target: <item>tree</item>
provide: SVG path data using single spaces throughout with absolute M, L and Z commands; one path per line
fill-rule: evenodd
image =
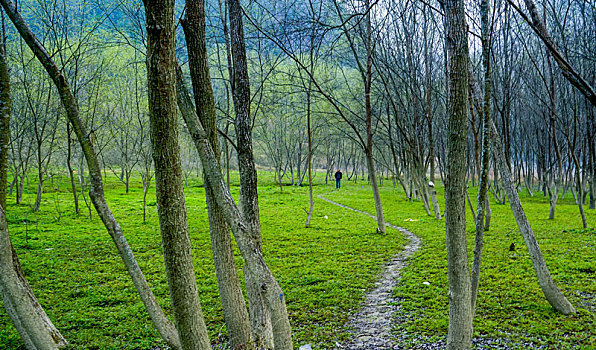
M 475 241 L 474 258 L 472 270 L 471 290 L 472 312 L 474 312 L 477 298 L 483 245 L 483 234 L 485 230 L 485 210 L 488 205 L 488 178 L 490 155 L 490 134 L 492 86 L 491 68 L 492 24 L 489 20 L 491 11 L 489 0 L 482 0 L 480 6 L 481 15 L 482 47 L 482 59 L 484 71 L 484 87 L 482 117 L 482 152 L 478 187 L 479 191 L 477 199 L 477 210 L 475 224 Z
M 210 349 L 210 344 L 201 309 L 193 266 L 191 245 L 186 218 L 186 208 L 184 200 L 184 189 L 178 136 L 176 98 L 174 8 L 174 1 L 145 0 L 147 39 L 147 71 L 149 111 L 158 208 L 160 227 L 166 272 L 176 325 L 182 349 Z
M 447 340 L 447 349 L 470 349 L 472 337 L 472 321 L 473 317 L 471 301 L 471 284 L 469 272 L 466 233 L 465 205 L 466 183 L 466 171 L 468 95 L 468 53 L 467 26 L 465 21 L 464 0 L 444 0 L 446 42 L 448 69 L 448 86 L 447 115 L 449 119 L 447 143 L 447 160 L 445 190 L 445 199 L 446 207 L 445 211 L 447 242 L 447 253 L 449 288 L 449 328 Z
M 222 209 L 215 199 L 209 178 L 204 175 L 205 189 L 209 220 L 209 225 L 214 262 L 225 320 L 231 347 L 235 348 L 250 349 L 254 347 L 251 336 L 250 322 L 235 263 L 229 228 L 225 220 Z M 188 49 L 190 71 L 197 115 L 201 124 L 205 130 L 219 166 L 221 168 L 219 145 L 217 130 L 215 104 L 210 77 L 205 35 L 205 4 L 203 0 L 187 0 L 186 13 L 182 23 Z
M 135 259 L 132 251 L 126 240 L 118 223 L 112 214 L 105 200 L 101 174 L 98 158 L 90 139 L 90 134 L 82 122 L 80 115 L 78 103 L 73 94 L 68 82 L 49 54 L 30 29 L 11 0 L 2 0 L 0 3 L 17 29 L 20 35 L 36 56 L 54 83 L 60 96 L 63 107 L 76 135 L 88 165 L 91 185 L 89 194 L 95 208 L 117 248 L 119 253 L 152 320 L 163 338 L 175 349 L 180 348 L 178 336 L 174 327 L 162 310 L 151 291 L 147 282 Z
M 26 280 L 18 258 L 10 239 L 6 217 L 6 193 L 10 128 L 11 101 L 10 96 L 10 83 L 6 53 L 4 33 L 2 33 L 0 48 L 0 290 L 5 308 L 22 339 L 27 349 L 56 349 L 67 344 L 66 340 L 56 328 L 43 309 Z

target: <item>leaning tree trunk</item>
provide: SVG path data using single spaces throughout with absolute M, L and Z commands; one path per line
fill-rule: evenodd
M 21 16 L 13 2 L 9 0 L 0 0 L 0 2 L 21 36 L 41 63 L 56 86 L 68 118 L 76 135 L 88 165 L 91 184 L 89 194 L 98 214 L 116 246 L 134 284 L 152 320 L 160 334 L 173 349 L 180 349 L 180 344 L 176 330 L 157 302 L 137 262 L 131 249 L 126 240 L 118 223 L 112 214 L 105 200 L 101 172 L 98 159 L 85 127 L 81 119 L 78 104 L 65 77 L 42 45 L 37 39 Z
M 175 321 L 182 349 L 210 349 L 210 344 L 201 309 L 193 266 L 191 243 L 187 225 L 182 168 L 178 140 L 177 106 L 176 100 L 175 45 L 174 14 L 174 0 L 145 0 L 147 39 L 147 65 L 148 97 L 152 150 L 154 162 L 158 213 L 166 272 Z
M 511 173 L 505 159 L 500 138 L 495 125 L 491 122 L 491 139 L 494 147 L 497 160 L 497 165 L 500 169 L 502 181 L 509 200 L 512 211 L 525 242 L 533 264 L 541 288 L 545 296 L 549 302 L 555 309 L 564 314 L 576 313 L 573 307 L 557 287 L 552 278 L 541 251 L 521 204 L 513 183 Z
M 72 191 L 75 208 L 75 214 L 79 214 L 80 211 L 78 201 L 78 195 L 75 182 L 74 170 L 73 170 L 71 162 L 72 156 L 71 133 L 70 123 L 67 119 L 67 159 L 66 157 L 67 168 L 69 175 L 71 187 L 71 191 Z
M 231 348 L 249 349 L 254 347 L 252 342 L 250 322 L 235 263 L 229 228 L 225 220 L 223 212 L 214 199 L 213 189 L 204 173 L 205 188 L 214 261 L 224 316 Z M 191 0 L 186 2 L 187 6 L 186 16 L 182 22 L 189 54 L 189 64 L 195 100 L 195 107 L 199 121 L 205 130 L 219 165 L 221 168 L 219 145 L 217 134 L 216 115 L 215 105 L 209 71 L 205 34 L 205 4 L 203 0 Z M 182 72 L 178 68 L 178 79 L 182 79 Z
M 0 290 L 5 308 L 15 327 L 19 333 L 27 349 L 34 349 L 43 348 L 52 349 L 65 346 L 67 342 L 51 321 L 39 303 L 26 279 L 18 258 L 10 239 L 6 217 L 6 193 L 8 162 L 8 152 L 9 148 L 11 103 L 10 98 L 10 82 L 6 57 L 5 46 L 0 42 Z
M 188 126 L 188 127 L 204 167 L 204 171 L 209 180 L 214 192 L 215 199 L 224 212 L 224 216 L 233 233 L 239 249 L 245 261 L 245 267 L 254 278 L 254 283 L 260 287 L 259 291 L 264 301 L 271 318 L 278 327 L 274 331 L 286 330 L 287 338 L 275 339 L 275 349 L 292 349 L 291 336 L 284 294 L 267 265 L 264 259 L 260 245 L 253 238 L 251 225 L 247 222 L 234 201 L 219 169 L 214 152 L 200 123 Z M 186 121 L 198 120 L 191 98 L 182 80 L 178 80 L 177 90 L 178 106 Z
M 464 0 L 446 0 L 444 4 L 447 53 L 448 59 L 448 88 L 447 113 L 448 117 L 447 159 L 445 190 L 446 209 L 445 209 L 449 290 L 449 325 L 447 341 L 447 349 L 454 350 L 463 350 L 471 348 L 473 315 L 471 301 L 471 282 L 469 273 L 466 234 L 465 206 L 466 196 L 466 166 L 468 114 L 468 53 L 467 26 L 465 22 Z

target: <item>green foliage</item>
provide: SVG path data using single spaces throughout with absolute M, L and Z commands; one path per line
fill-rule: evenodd
M 524 243 L 508 205 L 499 205 L 491 201 L 492 221 L 490 231 L 486 232 L 474 331 L 477 337 L 506 340 L 509 347 L 524 349 L 529 342 L 549 348 L 572 348 L 591 349 L 596 347 L 596 232 L 593 228 L 583 230 L 577 206 L 568 192 L 567 198 L 558 201 L 555 220 L 548 220 L 548 199 L 538 194 L 532 197 L 522 195 L 522 203 L 555 282 L 579 312 L 575 315 L 565 316 L 556 312 L 545 299 L 541 291 Z M 398 312 L 395 333 L 405 346 L 444 339 L 448 328 L 447 270 L 444 220 L 438 221 L 426 216 L 421 202 L 410 203 L 400 189 L 382 186 L 381 191 L 386 220 L 394 224 L 408 228 L 422 238 L 422 247 L 402 273 L 402 279 L 394 294 L 399 300 L 401 307 Z M 334 192 L 329 198 L 359 209 L 374 213 L 374 205 L 369 186 L 348 184 L 339 192 Z M 474 239 L 474 225 L 467 207 L 469 254 L 471 267 Z M 588 223 L 593 227 L 596 222 L 596 211 L 586 210 Z M 443 187 L 437 195 L 442 209 L 444 209 Z M 515 243 L 515 251 L 509 252 L 510 243 Z M 471 190 L 470 197 L 475 202 L 476 192 Z

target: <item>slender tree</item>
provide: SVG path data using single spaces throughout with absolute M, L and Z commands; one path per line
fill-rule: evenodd
M 229 228 L 226 222 L 221 208 L 215 200 L 212 187 L 208 177 L 204 175 L 206 197 L 213 254 L 223 311 L 231 347 L 236 348 L 249 349 L 254 347 L 251 336 L 250 322 L 235 263 Z M 188 48 L 190 72 L 193 88 L 196 112 L 199 120 L 206 132 L 211 146 L 216 156 L 219 166 L 221 166 L 219 157 L 220 151 L 217 130 L 215 102 L 210 77 L 205 34 L 205 4 L 203 0 L 187 0 L 186 14 L 182 24 Z
M 448 119 L 447 154 L 447 161 L 445 187 L 447 250 L 449 289 L 449 328 L 447 340 L 447 349 L 465 350 L 471 348 L 473 315 L 471 301 L 471 283 L 469 271 L 466 232 L 465 206 L 466 194 L 466 165 L 468 118 L 468 53 L 467 26 L 465 21 L 464 0 L 444 0 L 446 42 L 448 69 L 447 73 L 448 85 L 447 113 Z
M 183 178 L 178 137 L 176 94 L 174 10 L 174 1 L 145 0 L 147 39 L 147 73 L 149 110 L 151 130 L 151 139 L 155 171 L 156 193 L 163 252 L 169 289 L 177 328 L 182 349 L 210 349 L 210 344 L 200 304 L 194 271 L 190 238 L 187 225 Z

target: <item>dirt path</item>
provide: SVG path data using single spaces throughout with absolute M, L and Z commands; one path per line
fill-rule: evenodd
M 359 350 L 372 349 L 391 349 L 395 346 L 391 335 L 393 316 L 394 311 L 398 308 L 397 301 L 392 296 L 392 292 L 399 282 L 400 271 L 406 265 L 408 260 L 420 247 L 420 239 L 410 231 L 387 222 L 386 226 L 399 230 L 409 241 L 401 252 L 392 258 L 386 265 L 383 273 L 375 284 L 375 288 L 366 294 L 362 309 L 351 317 L 346 326 L 354 335 L 348 344 L 339 344 L 339 349 Z M 319 195 L 320 199 L 337 206 L 366 215 L 376 221 L 376 217 L 369 213 L 355 209 L 333 201 Z

